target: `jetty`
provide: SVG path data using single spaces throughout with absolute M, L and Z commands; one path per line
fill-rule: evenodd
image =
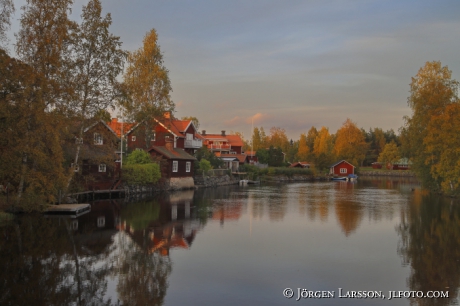
M 80 216 L 90 212 L 91 210 L 91 205 L 89 204 L 63 204 L 59 205 L 50 205 L 44 212 L 45 216 L 57 216 L 61 217 L 64 216 L 72 218 L 76 218 Z

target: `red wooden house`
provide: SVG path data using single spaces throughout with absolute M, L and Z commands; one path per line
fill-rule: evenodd
M 80 144 L 79 164 L 74 168 L 76 173 L 77 183 L 86 190 L 98 190 L 111 189 L 120 180 L 120 161 L 119 156 L 116 152 L 120 141 L 116 134 L 106 123 L 101 120 L 96 122 L 88 127 L 84 130 L 83 139 L 75 138 L 72 145 L 67 146 L 67 150 L 71 161 L 74 159 L 76 147 Z
M 150 122 L 146 121 L 132 125 L 130 129 L 125 134 L 129 153 L 130 152 L 136 149 L 140 149 L 149 150 L 150 147 L 155 146 L 165 146 L 167 141 L 172 140 L 174 148 L 179 148 L 183 149 L 190 154 L 194 154 L 196 150 L 202 147 L 202 141 L 197 136 L 196 128 L 191 120 L 177 120 L 171 116 L 170 112 L 166 112 L 163 118 L 153 118 Z
M 350 174 L 354 174 L 354 171 L 355 167 L 351 164 L 348 162 L 344 160 L 342 160 L 330 166 L 330 174 L 332 175 L 343 176 L 347 176 Z

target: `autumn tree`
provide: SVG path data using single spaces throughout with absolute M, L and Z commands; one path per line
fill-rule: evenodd
M 400 158 L 399 150 L 396 144 L 393 141 L 387 144 L 386 144 L 383 150 L 379 155 L 378 160 L 378 162 L 383 164 L 384 166 L 388 164 L 392 165 L 391 166 L 391 169 L 393 169 L 393 164 L 398 161 L 401 157 Z
M 81 16 L 82 22 L 75 30 L 72 36 L 72 53 L 68 61 L 71 62 L 71 67 L 68 71 L 68 79 L 72 80 L 73 99 L 67 104 L 68 115 L 73 121 L 72 125 L 78 124 L 77 137 L 83 140 L 83 131 L 102 115 L 105 110 L 115 107 L 115 102 L 117 83 L 116 77 L 122 72 L 123 64 L 126 54 L 121 48 L 120 38 L 110 33 L 109 28 L 112 22 L 110 14 L 102 18 L 101 14 L 102 8 L 100 0 L 91 0 L 83 8 Z M 82 146 L 79 142 L 72 162 L 75 167 L 79 164 L 79 155 Z M 71 169 L 67 186 L 69 186 L 75 172 Z
M 164 65 L 163 56 L 161 52 L 156 31 L 152 29 L 145 35 L 142 47 L 135 51 L 128 53 L 127 63 L 128 65 L 124 75 L 123 82 L 125 93 L 125 97 L 121 104 L 128 118 L 133 121 L 142 122 L 146 120 L 151 120 L 152 117 L 161 115 L 166 111 L 173 111 L 175 106 L 170 96 L 172 89 L 168 73 L 169 72 Z
M 254 127 L 253 131 L 252 140 L 251 138 L 252 146 L 252 150 L 255 151 L 260 150 L 258 149 L 263 149 L 267 148 L 267 137 L 263 128 L 264 127 L 260 127 L 260 130 L 258 127 Z
M 310 152 L 313 152 L 314 148 L 314 144 L 315 140 L 318 135 L 318 131 L 317 130 L 313 125 L 308 132 L 306 137 L 306 141 L 309 148 Z
M 70 37 L 69 33 L 74 24 L 67 18 L 70 11 L 71 0 L 29 0 L 23 8 L 23 13 L 20 20 L 21 28 L 17 36 L 16 50 L 20 60 L 30 68 L 30 73 L 28 77 L 33 86 L 26 89 L 23 100 L 14 101 L 22 104 L 19 115 L 18 122 L 22 122 L 19 127 L 24 141 L 19 155 L 21 159 L 21 171 L 17 189 L 17 200 L 21 199 L 23 192 L 27 191 L 27 195 L 37 194 L 50 201 L 54 201 L 53 192 L 55 195 L 62 181 L 62 168 L 63 156 L 60 139 L 63 130 L 62 107 L 69 99 L 69 85 L 66 78 L 66 63 L 65 58 L 69 51 Z
M 14 12 L 15 8 L 13 3 L 12 0 L 0 0 L 0 42 L 4 42 L 6 39 L 6 32 L 9 28 L 11 24 L 10 22 L 11 16 Z
M 361 165 L 361 164 L 365 157 L 367 151 L 368 145 L 365 140 L 364 134 L 362 132 L 356 125 L 356 124 L 349 119 L 347 119 L 342 126 L 337 132 L 334 148 L 335 154 L 339 159 L 344 159 L 357 166 Z
M 272 127 L 270 130 L 270 134 L 268 140 L 268 144 L 269 146 L 273 146 L 275 148 L 281 148 L 285 153 L 288 149 L 289 145 L 289 141 L 287 137 L 286 133 L 284 129 L 279 127 Z
M 324 169 L 334 162 L 335 157 L 333 151 L 333 139 L 329 132 L 328 128 L 323 126 L 315 139 L 313 153 L 315 166 L 319 169 Z
M 300 140 L 299 140 L 297 156 L 298 161 L 308 161 L 310 157 L 310 149 L 307 143 L 307 135 L 304 133 L 303 132 L 300 136 Z
M 410 86 L 410 95 L 408 98 L 408 104 L 412 110 L 412 115 L 404 117 L 406 123 L 401 130 L 401 138 L 403 154 L 411 159 L 413 169 L 424 186 L 429 188 L 438 189 L 441 185 L 446 187 L 442 176 L 447 168 L 437 167 L 441 160 L 440 151 L 434 148 L 438 146 L 441 147 L 448 141 L 444 136 L 451 132 L 444 133 L 434 122 L 441 123 L 439 118 L 448 119 L 453 117 L 445 112 L 449 105 L 449 111 L 455 112 L 455 106 L 450 105 L 459 103 L 457 94 L 459 83 L 451 78 L 451 72 L 447 66 L 442 66 L 440 61 L 433 61 L 425 64 L 412 79 Z M 452 126 L 448 129 L 454 128 L 455 122 L 448 122 Z M 452 177 L 449 174 L 449 182 Z M 450 188 L 450 183 L 446 183 Z
M 424 163 L 430 166 L 430 171 L 431 175 L 445 193 L 454 193 L 460 189 L 460 165 L 459 161 L 460 147 L 460 105 L 458 102 L 447 105 L 441 113 L 432 117 L 428 126 L 427 136 L 424 139 L 424 146 L 426 146 L 426 152 L 428 156 Z

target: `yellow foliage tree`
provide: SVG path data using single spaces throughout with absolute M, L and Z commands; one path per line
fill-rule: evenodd
M 344 159 L 357 166 L 361 165 L 361 164 L 365 157 L 368 147 L 368 145 L 365 140 L 365 137 L 362 131 L 358 128 L 354 122 L 349 119 L 347 119 L 342 126 L 337 132 L 334 148 L 334 152 L 340 159 Z
M 386 144 L 383 150 L 380 154 L 378 158 L 378 162 L 382 163 L 384 165 L 391 164 L 391 167 L 393 167 L 393 164 L 400 159 L 400 158 L 399 150 L 396 144 L 393 141 L 387 144 Z
M 298 161 L 308 161 L 310 157 L 310 150 L 307 143 L 307 137 L 305 133 L 302 133 L 300 136 L 300 140 L 299 140 L 297 156 Z

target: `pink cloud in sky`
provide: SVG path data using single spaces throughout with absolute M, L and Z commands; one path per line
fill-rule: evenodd
M 224 121 L 225 125 L 230 126 L 235 126 L 239 124 L 240 122 L 241 121 L 239 116 L 235 116 L 235 117 L 229 120 L 226 120 Z
M 269 117 L 269 115 L 260 113 L 256 113 L 256 114 L 246 119 L 246 123 L 250 124 L 252 123 L 256 124 L 257 123 L 261 123 L 264 119 L 268 119 Z

